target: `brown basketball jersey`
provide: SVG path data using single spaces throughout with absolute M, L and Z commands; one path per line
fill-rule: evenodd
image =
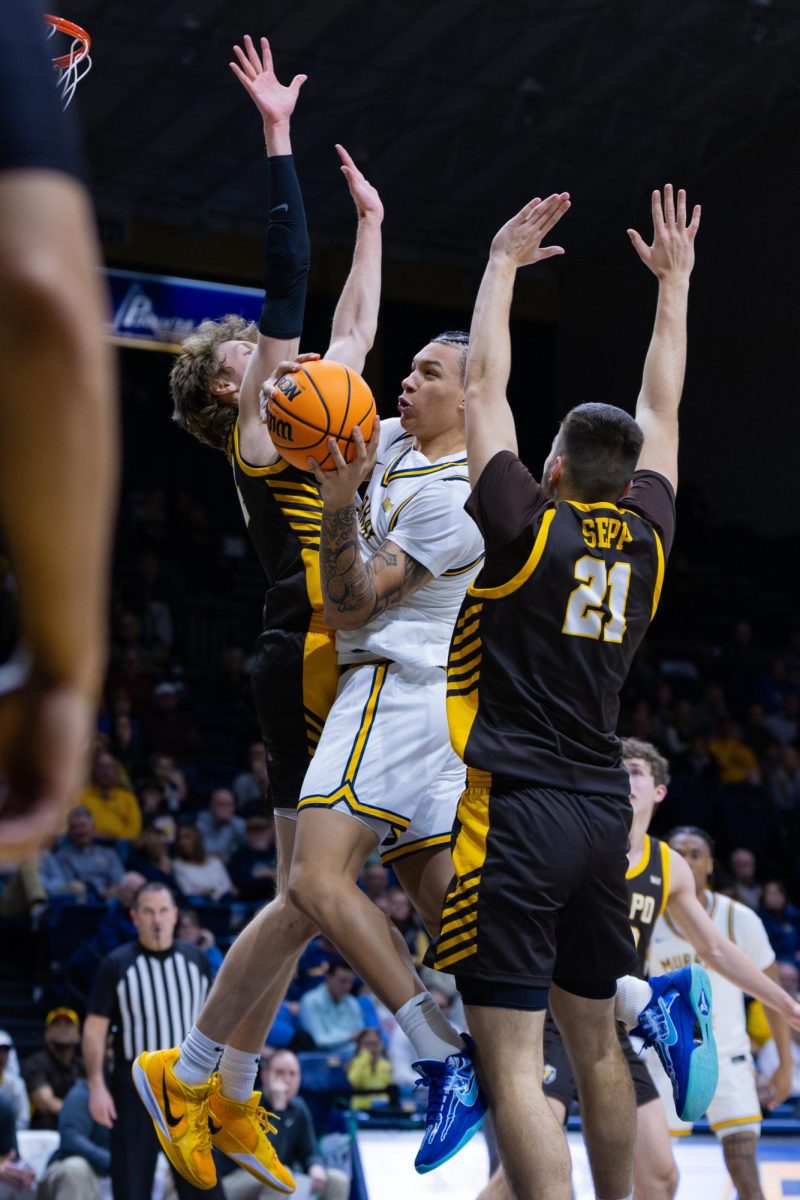
M 264 608 L 264 627 L 292 630 L 307 630 L 313 612 L 321 615 L 323 608 L 319 563 L 319 553 L 322 504 L 315 478 L 281 460 L 271 466 L 259 467 L 250 465 L 240 456 L 238 423 L 234 429 L 228 455 L 248 531 L 268 582 Z
M 646 835 L 644 849 L 641 860 L 631 866 L 626 875 L 630 900 L 629 918 L 639 960 L 641 977 L 645 978 L 650 940 L 656 920 L 664 913 L 669 895 L 670 877 L 669 847 L 662 841 Z
M 452 638 L 448 668 L 448 714 L 453 745 L 468 766 L 529 785 L 628 796 L 629 786 L 616 731 L 620 692 L 636 651 L 657 609 L 674 519 L 674 497 L 667 479 L 652 472 L 638 472 L 630 496 L 619 503 L 553 502 L 514 454 L 502 451 L 487 464 L 467 506 L 486 539 L 486 565 L 465 596 Z

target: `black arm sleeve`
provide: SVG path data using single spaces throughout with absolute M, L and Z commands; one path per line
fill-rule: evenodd
M 31 169 L 54 170 L 83 178 L 83 169 L 78 136 L 70 114 L 62 113 L 52 61 L 49 56 L 41 5 L 35 0 L 3 0 L 0 28 L 0 170 Z
M 269 158 L 270 210 L 264 264 L 265 301 L 259 323 L 260 332 L 265 336 L 282 340 L 299 337 L 302 330 L 310 256 L 310 247 L 303 201 L 293 156 L 283 155 Z

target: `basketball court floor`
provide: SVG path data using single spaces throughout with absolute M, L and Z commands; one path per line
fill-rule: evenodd
M 482 1135 L 478 1135 L 453 1159 L 431 1174 L 418 1176 L 412 1164 L 421 1139 L 419 1133 L 361 1131 L 358 1140 L 369 1200 L 406 1200 L 410 1197 L 443 1200 L 473 1200 L 488 1177 L 488 1156 Z M 695 1134 L 692 1138 L 677 1139 L 673 1144 L 681 1178 L 676 1200 L 735 1200 L 735 1194 L 723 1165 L 721 1150 L 713 1137 Z M 758 1151 L 766 1200 L 784 1200 L 789 1197 L 800 1197 L 800 1137 L 794 1138 L 763 1138 Z M 579 1134 L 569 1133 L 568 1139 L 573 1161 L 574 1200 L 595 1200 L 583 1143 Z

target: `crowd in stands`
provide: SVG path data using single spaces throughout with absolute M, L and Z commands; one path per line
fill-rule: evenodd
M 31 931 L 32 960 L 43 964 L 39 990 L 62 1005 L 48 1026 L 37 1064 L 27 1058 L 19 1071 L 11 1038 L 0 1031 L 0 1144 L 12 1128 L 61 1126 L 65 1147 L 47 1170 L 64 1176 L 71 1153 L 64 1122 L 86 1151 L 81 1160 L 101 1176 L 107 1147 L 88 1115 L 77 1047 L 77 1023 L 63 1014 L 84 1008 L 99 961 L 112 949 L 137 935 L 128 913 L 132 896 L 145 880 L 170 886 L 182 910 L 178 936 L 201 947 L 215 973 L 238 929 L 274 894 L 276 863 L 267 763 L 249 691 L 249 650 L 258 631 L 262 580 L 240 530 L 216 529 L 210 510 L 193 497 L 156 491 L 129 495 L 123 505 L 115 571 L 112 641 L 89 778 L 57 843 L 0 878 L 0 918 L 6 927 Z M 674 555 L 660 617 L 639 654 L 623 697 L 620 733 L 654 742 L 669 759 L 672 776 L 668 799 L 657 812 L 655 833 L 686 823 L 703 827 L 717 839 L 718 885 L 759 912 L 774 946 L 785 988 L 797 993 L 800 961 L 800 735 L 800 628 L 767 619 L 750 590 L 751 620 L 738 619 L 729 602 L 719 604 L 725 568 L 708 568 L 699 585 L 696 569 Z M 272 1109 L 301 1104 L 296 1053 L 341 1060 L 341 1087 L 357 1110 L 414 1105 L 411 1044 L 323 937 L 309 945 L 267 1040 L 263 1082 Z M 418 963 L 428 942 L 420 921 L 394 876 L 375 856 L 361 874 L 361 887 L 399 929 Z M 427 977 L 433 996 L 456 1023 L 462 1019 L 451 979 Z M 300 1131 L 287 1159 L 314 1175 L 313 1138 Z M 796 1090 L 800 1096 L 800 1037 L 795 1034 Z M 308 1131 L 311 1117 L 299 1116 L 294 1128 Z

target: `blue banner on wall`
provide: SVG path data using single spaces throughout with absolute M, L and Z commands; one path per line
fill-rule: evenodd
M 200 281 L 186 278 L 160 276 L 109 268 L 105 273 L 110 288 L 112 308 L 112 337 L 117 343 L 152 349 L 177 350 L 181 342 L 204 319 L 217 319 L 230 312 L 257 322 L 261 312 L 264 295 L 262 290 Z

